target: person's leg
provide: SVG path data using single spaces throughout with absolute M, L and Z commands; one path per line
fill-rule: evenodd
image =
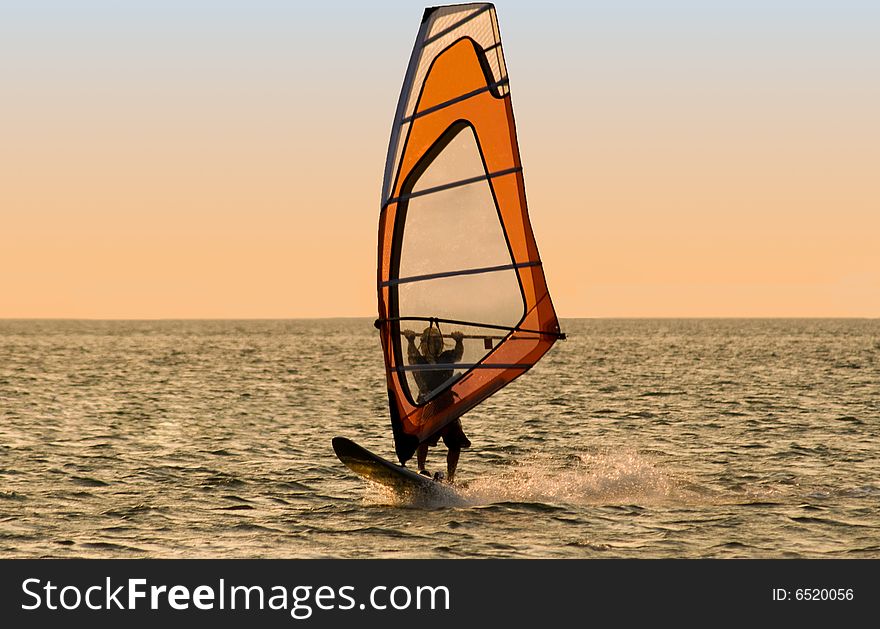
M 428 443 L 424 442 L 418 445 L 417 452 L 417 464 L 419 472 L 424 471 L 425 469 L 426 460 L 429 446 Z
M 448 448 L 447 461 L 447 480 L 450 484 L 454 481 L 454 477 L 461 451 L 459 447 L 456 446 Z
M 471 444 L 462 429 L 460 419 L 456 419 L 446 426 L 443 436 L 443 440 L 448 450 L 447 457 L 447 482 L 453 483 L 462 448 L 470 447 Z

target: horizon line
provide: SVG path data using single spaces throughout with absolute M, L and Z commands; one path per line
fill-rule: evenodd
M 376 315 L 339 315 L 335 316 L 266 317 L 118 317 L 6 317 L 0 316 L 0 322 L 9 321 L 130 321 L 268 321 L 325 320 L 360 319 L 374 319 Z M 880 315 L 871 316 L 859 315 L 773 315 L 761 316 L 710 315 L 708 316 L 692 315 L 670 316 L 666 315 L 655 316 L 646 315 L 642 316 L 576 316 L 558 317 L 559 321 L 572 320 L 833 320 L 844 319 L 873 320 L 880 319 Z

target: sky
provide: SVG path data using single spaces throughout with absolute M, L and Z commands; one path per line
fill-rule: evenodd
M 374 316 L 379 192 L 392 118 L 424 3 L 397 1 L 303 3 L 260 0 L 0 1 L 0 318 L 273 318 Z M 496 1 L 508 69 L 530 213 L 550 289 L 559 317 L 879 317 L 880 307 L 880 2 L 747 0 L 544 2 Z

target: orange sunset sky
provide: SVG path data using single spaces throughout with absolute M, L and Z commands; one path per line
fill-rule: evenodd
M 284 2 L 36 2 L 0 4 L 0 317 L 131 318 L 277 318 L 375 315 L 376 225 L 383 166 L 394 109 L 424 4 L 411 1 L 337 2 L 315 6 Z M 880 316 L 880 4 L 867 2 L 645 2 L 497 3 L 533 225 L 559 317 Z

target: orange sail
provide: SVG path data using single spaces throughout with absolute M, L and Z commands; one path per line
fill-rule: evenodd
M 378 284 L 379 319 L 396 453 L 402 464 L 411 457 L 419 444 L 535 365 L 561 335 L 527 213 L 522 164 L 518 150 L 506 68 L 493 4 L 467 4 L 426 9 L 413 52 L 394 120 L 385 171 L 379 226 Z

